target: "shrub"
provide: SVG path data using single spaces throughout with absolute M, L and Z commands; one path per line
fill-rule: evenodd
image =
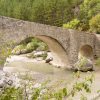
M 22 44 L 17 46 L 13 49 L 12 54 L 21 54 L 21 52 L 24 48 L 25 50 L 25 45 Z
M 83 57 L 79 58 L 81 59 L 76 63 L 76 66 L 79 66 L 79 68 L 83 67 L 88 61 L 87 62 L 87 58 Z
M 43 51 L 47 51 L 48 49 L 48 47 L 46 43 L 42 42 L 40 42 L 39 45 L 38 50 Z
M 29 50 L 35 50 L 34 44 L 35 43 L 31 42 L 27 44 L 26 49 Z
M 76 29 L 77 29 L 80 22 L 78 19 L 73 19 L 73 20 L 67 23 L 68 24 L 63 24 L 64 29 L 65 28 Z
M 0 100 L 23 100 L 24 98 L 23 97 L 23 93 L 21 88 L 17 88 L 17 89 L 14 87 L 5 87 L 5 90 L 4 88 L 2 93 L 0 93 Z
M 100 14 L 95 15 L 97 16 L 92 17 L 92 18 L 89 22 L 90 27 L 90 31 L 92 31 L 100 34 Z

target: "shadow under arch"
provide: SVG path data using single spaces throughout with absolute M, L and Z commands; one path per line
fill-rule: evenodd
M 53 62 L 52 60 L 53 65 L 58 66 L 60 66 L 64 68 L 68 68 L 70 64 L 69 65 L 69 60 L 66 52 L 62 45 L 55 39 L 49 36 L 41 35 L 35 35 L 37 36 L 29 37 L 27 38 L 36 38 L 42 41 L 48 45 L 49 49 L 50 50 L 52 55 L 51 55 L 53 58 Z M 20 43 L 24 42 L 24 41 L 28 42 L 30 41 L 26 38 L 27 39 L 22 40 Z
M 91 45 L 86 44 L 86 45 L 81 46 L 81 49 L 80 47 L 78 58 L 81 58 L 79 57 L 83 56 L 87 58 L 93 58 L 93 49 Z

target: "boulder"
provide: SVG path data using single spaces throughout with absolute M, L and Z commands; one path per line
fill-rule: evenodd
M 47 55 L 47 52 L 45 51 L 37 51 L 39 52 L 35 52 L 34 55 L 36 57 L 42 57 L 43 55 Z
M 45 60 L 47 61 L 44 62 L 49 63 L 51 61 L 53 61 L 53 58 L 51 57 Z
M 35 52 L 34 55 L 35 56 L 40 56 L 47 53 L 48 52 L 42 51 L 37 51 L 39 52 Z
M 89 71 L 93 71 L 93 66 L 94 68 L 93 62 L 91 60 L 84 57 L 83 57 L 77 61 L 72 68 L 73 70 L 77 71 L 81 71 L 85 72 Z

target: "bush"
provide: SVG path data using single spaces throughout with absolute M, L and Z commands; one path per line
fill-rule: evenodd
M 97 16 L 92 17 L 92 18 L 89 22 L 90 27 L 90 31 L 92 31 L 100 34 L 100 14 L 95 15 Z
M 27 44 L 26 49 L 32 51 L 30 50 L 35 50 L 35 47 L 33 42 L 31 42 Z
M 81 26 L 80 24 L 81 30 L 85 31 L 89 31 L 90 27 L 89 26 L 89 21 L 92 17 L 97 15 L 100 11 L 100 0 L 83 0 L 83 2 L 80 6 L 80 8 L 79 15 L 77 16 L 81 22 Z
M 76 29 L 77 29 L 80 22 L 78 19 L 73 19 L 73 20 L 67 23 L 68 24 L 63 24 L 64 29 L 65 28 Z
M 17 46 L 13 49 L 12 54 L 16 54 L 17 55 L 21 54 L 22 50 L 25 49 L 25 45 L 22 44 Z
M 23 93 L 21 88 L 18 88 L 17 89 L 15 87 L 5 87 L 5 88 L 2 93 L 0 93 L 0 100 L 23 100 L 24 98 L 23 98 Z M 0 92 L 1 92 L 1 91 Z
M 16 54 L 16 55 L 28 53 L 32 52 L 33 50 L 37 50 L 37 49 L 41 51 L 47 51 L 48 49 L 48 48 L 47 44 L 46 44 L 38 39 L 34 38 L 30 38 L 26 39 L 26 40 L 21 42 L 21 44 L 17 46 L 13 49 L 12 54 Z
M 47 51 L 48 49 L 48 47 L 46 43 L 42 42 L 41 43 L 40 41 L 39 46 L 37 49 L 41 51 Z
M 32 21 L 45 24 L 60 26 L 62 26 L 63 23 L 68 21 L 69 20 L 73 18 L 73 15 L 74 13 L 72 9 L 74 5 L 75 6 L 77 5 L 79 1 L 77 0 L 0 0 L 0 15 L 12 17 L 21 19 L 26 20 Z

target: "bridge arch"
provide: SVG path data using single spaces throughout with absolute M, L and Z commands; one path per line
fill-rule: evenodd
M 54 64 L 52 65 L 59 66 L 66 68 L 69 67 L 70 63 L 69 65 L 69 61 L 66 51 L 62 45 L 55 39 L 49 36 L 41 35 L 34 35 L 36 36 L 27 37 L 20 41 L 18 41 L 20 42 L 16 44 L 19 44 L 24 41 L 28 39 L 26 38 L 36 38 L 42 41 L 48 45 L 50 51 L 51 51 L 53 59 L 52 63 Z
M 83 56 L 87 58 L 93 58 L 93 49 L 91 45 L 86 44 L 86 45 L 81 46 L 80 50 L 79 51 L 79 57 L 78 55 L 79 59 L 82 55 Z

